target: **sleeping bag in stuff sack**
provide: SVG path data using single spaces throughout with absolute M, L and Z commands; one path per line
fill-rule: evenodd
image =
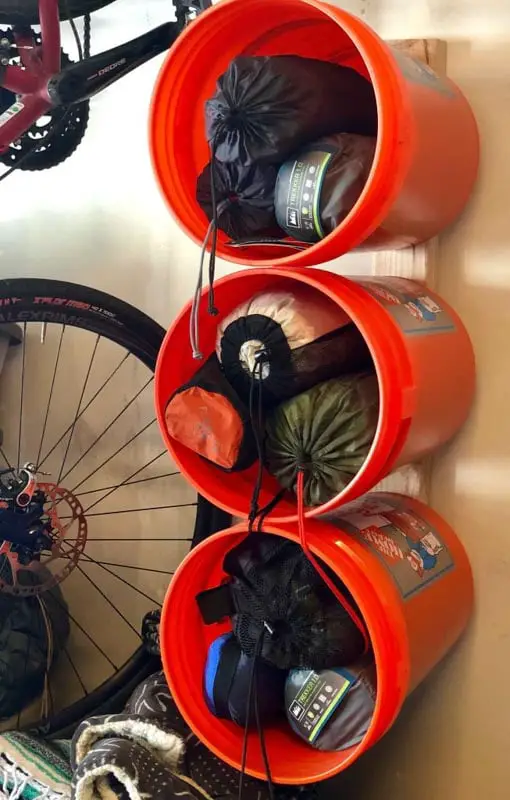
M 315 671 L 301 670 L 292 670 L 288 676 L 285 689 L 285 704 L 288 721 L 295 733 L 316 749 L 327 751 L 336 751 L 346 749 L 359 743 L 367 732 L 375 710 L 377 681 L 375 663 L 369 655 L 356 664 L 339 669 Z
M 43 692 L 46 672 L 65 645 L 69 634 L 69 621 L 66 604 L 58 586 L 41 594 L 40 599 L 44 604 L 45 613 L 37 596 L 17 597 L 0 591 L 0 719 L 6 719 L 20 712 Z M 20 571 L 17 579 L 24 584 L 37 580 L 34 573 L 27 571 Z M 46 619 L 51 627 L 52 639 L 49 643 Z M 5 563 L 5 557 L 0 557 L 0 564 Z
M 217 334 L 216 351 L 226 377 L 242 399 L 247 402 L 255 380 L 255 392 L 261 391 L 263 406 L 269 408 L 300 393 L 319 382 L 346 372 L 360 371 L 369 368 L 372 362 L 368 348 L 361 334 L 345 312 L 327 297 L 312 289 L 301 287 L 288 291 L 280 290 L 277 285 L 273 291 L 259 294 L 239 306 L 219 324 Z
M 324 504 L 343 491 L 360 469 L 368 455 L 376 432 L 379 413 L 378 379 L 372 374 L 357 374 L 334 379 L 319 384 L 282 404 L 271 413 L 266 422 L 265 461 L 267 468 L 286 489 L 296 490 L 298 469 L 302 468 L 304 475 L 304 501 L 306 505 L 313 506 Z
M 171 437 L 227 472 L 245 469 L 257 459 L 257 449 L 248 411 L 222 373 L 217 357 L 214 353 L 195 374 L 190 382 L 179 388 L 170 399 L 165 410 L 165 420 L 168 433 Z
M 351 663 L 360 657 L 364 650 L 364 639 L 354 622 L 309 561 L 300 546 L 282 537 L 257 532 L 250 534 L 225 555 L 223 569 L 231 579 L 218 587 L 206 590 L 196 597 L 205 624 L 212 624 L 230 616 L 234 635 L 245 654 L 252 657 L 259 652 L 262 659 L 283 670 L 300 667 L 319 669 Z M 352 605 L 356 606 L 346 588 L 337 577 L 331 574 L 332 579 Z
M 267 237 L 283 235 L 276 222 L 274 205 L 277 170 L 272 164 L 243 166 L 236 163 L 225 163 L 215 160 L 212 168 L 214 172 L 214 188 L 212 185 L 211 162 L 207 165 L 197 180 L 196 196 L 197 201 L 209 220 L 213 219 L 214 213 L 212 193 L 213 187 L 217 212 L 217 226 L 234 240 L 243 240 L 254 236 Z
M 292 55 L 241 56 L 231 62 L 226 72 L 218 79 L 215 96 L 206 102 L 206 134 L 214 157 L 220 161 L 236 162 L 245 165 L 262 162 L 280 164 L 306 143 L 337 131 L 349 132 L 374 136 L 377 132 L 377 111 L 374 91 L 371 83 L 353 69 L 324 61 Z
M 333 231 L 347 216 L 354 207 L 364 188 L 372 166 L 376 144 L 376 138 L 354 134 L 340 133 L 308 145 L 280 167 L 276 186 L 275 201 L 276 218 L 280 227 L 295 239 L 308 242 L 317 242 Z
M 284 690 L 287 672 L 279 669 L 260 658 L 250 657 L 244 653 L 233 634 L 229 633 L 221 636 L 214 640 L 209 647 L 204 676 L 204 691 L 207 704 L 210 710 L 215 716 L 233 721 L 241 726 L 245 725 L 251 674 L 253 670 L 255 684 L 253 688 L 248 717 L 250 726 L 256 724 L 255 705 L 255 690 L 257 694 L 257 699 L 260 722 L 265 725 L 284 713 Z

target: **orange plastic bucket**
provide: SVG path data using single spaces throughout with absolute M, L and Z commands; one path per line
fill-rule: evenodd
M 472 401 L 475 383 L 475 370 L 472 346 L 465 328 L 457 314 L 440 298 L 421 285 L 407 280 L 389 277 L 351 280 L 324 270 L 265 268 L 238 272 L 215 282 L 215 302 L 220 313 L 215 318 L 207 314 L 207 292 L 203 293 L 200 308 L 200 343 L 205 359 L 214 351 L 218 323 L 238 305 L 257 293 L 270 290 L 277 284 L 279 289 L 292 289 L 302 284 L 327 296 L 348 313 L 363 335 L 372 354 L 379 382 L 380 412 L 376 436 L 364 465 L 344 491 L 322 506 L 306 508 L 306 516 L 311 517 L 332 510 L 370 490 L 394 468 L 421 458 L 448 440 L 464 422 Z M 155 390 L 158 421 L 166 445 L 179 469 L 203 496 L 238 517 L 248 517 L 257 467 L 228 475 L 167 435 L 165 409 L 171 394 L 190 379 L 201 363 L 193 360 L 189 340 L 190 304 L 185 307 L 168 332 L 161 348 L 156 369 Z M 295 497 L 289 493 L 270 515 L 275 522 L 296 520 Z M 265 472 L 260 497 L 261 508 L 270 502 L 281 488 L 273 477 Z
M 467 624 L 473 606 L 473 586 L 470 566 L 464 548 L 451 528 L 434 512 L 419 501 L 393 494 L 374 493 L 344 510 L 335 521 L 312 520 L 306 523 L 307 539 L 312 551 L 342 579 L 358 604 L 367 626 L 375 658 L 377 677 L 377 701 L 371 724 L 363 740 L 356 746 L 344 751 L 326 752 L 313 749 L 294 734 L 285 719 L 277 726 L 266 729 L 266 739 L 271 769 L 275 782 L 300 785 L 329 778 L 346 768 L 386 733 L 396 718 L 406 697 L 424 678 L 453 645 Z M 236 768 L 240 769 L 243 735 L 242 728 L 212 715 L 203 698 L 203 676 L 207 650 L 212 640 L 229 628 L 228 624 L 207 626 L 203 624 L 195 599 L 197 593 L 217 585 L 226 576 L 221 567 L 225 554 L 246 535 L 247 527 L 243 524 L 222 532 L 205 541 L 188 555 L 174 576 L 165 600 L 161 628 L 161 638 L 164 668 L 172 693 L 184 717 L 196 735 L 218 756 Z M 251 733 L 249 742 L 247 772 L 263 779 L 265 775 L 257 734 Z M 299 541 L 295 526 L 269 524 L 264 531 Z
M 479 146 L 476 122 L 466 98 L 450 80 L 439 77 L 423 63 L 389 47 L 361 20 L 339 8 L 317 0 L 223 0 L 194 21 L 172 47 L 160 73 L 153 98 L 150 128 L 152 157 L 157 178 L 168 205 L 183 229 L 197 242 L 203 243 L 208 223 L 195 198 L 196 180 L 210 156 L 205 134 L 204 103 L 214 94 L 216 81 L 235 56 L 289 54 L 311 57 L 352 67 L 372 80 L 377 100 L 379 127 L 376 155 L 365 190 L 347 218 L 333 233 L 304 251 L 253 246 L 242 249 L 228 247 L 226 236 L 220 232 L 217 251 L 223 258 L 247 265 L 288 265 L 313 266 L 331 260 L 355 248 L 388 249 L 412 245 L 436 235 L 459 215 L 470 194 L 478 168 Z

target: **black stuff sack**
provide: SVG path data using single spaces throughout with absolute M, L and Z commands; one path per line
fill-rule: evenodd
M 266 410 L 320 382 L 341 374 L 369 369 L 372 361 L 368 348 L 360 332 L 343 310 L 323 294 L 305 286 L 286 291 L 275 286 L 274 291 L 258 294 L 239 306 L 219 324 L 217 334 L 216 351 L 226 377 L 242 399 L 247 402 L 252 391 L 262 392 L 262 405 Z
M 218 587 L 204 591 L 196 598 L 205 623 L 212 624 L 230 616 L 232 623 L 233 633 L 245 654 L 251 657 L 257 655 L 279 669 L 304 668 L 319 669 L 352 663 L 364 652 L 364 639 L 356 625 L 313 567 L 299 545 L 281 537 L 258 532 L 250 534 L 226 554 L 223 565 L 224 570 L 231 580 Z M 350 604 L 355 605 L 346 588 L 335 576 L 331 576 Z
M 357 202 L 366 184 L 374 158 L 376 138 L 354 134 L 340 133 L 325 138 L 306 147 L 282 165 L 279 170 L 275 196 L 276 217 L 279 225 L 290 236 L 298 240 L 312 243 L 319 241 L 334 230 L 345 219 Z
M 197 201 L 209 220 L 214 220 L 213 188 L 216 206 L 217 222 L 218 228 L 234 240 L 242 240 L 253 236 L 262 237 L 282 236 L 276 222 L 274 204 L 277 170 L 272 164 L 243 166 L 236 163 L 224 163 L 216 161 L 208 164 L 198 178 L 196 192 Z
M 256 693 L 260 723 L 266 724 L 283 715 L 284 705 L 284 690 L 287 672 L 279 669 L 257 657 L 251 657 L 242 652 L 240 645 L 232 634 L 224 634 L 213 641 L 209 648 L 204 675 L 204 693 L 209 710 L 217 717 L 230 720 L 245 727 L 248 709 L 248 724 L 253 726 L 256 722 L 255 697 Z M 248 708 L 248 699 L 252 672 L 253 678 L 252 697 Z
M 372 136 L 377 134 L 377 111 L 374 91 L 370 82 L 353 69 L 324 61 L 291 55 L 242 57 L 232 60 L 227 70 L 219 79 L 215 96 L 206 102 L 206 133 L 213 155 L 217 160 L 245 165 L 263 162 L 279 165 L 305 144 L 336 131 L 350 132 Z
M 257 459 L 257 450 L 248 411 L 224 376 L 214 353 L 195 374 L 190 382 L 179 388 L 170 399 L 165 410 L 165 421 L 168 434 L 174 439 L 227 472 L 245 469 Z
M 342 491 L 351 481 L 365 462 L 375 436 L 379 414 L 379 397 L 377 377 L 372 374 L 358 374 L 330 380 L 317 385 L 282 404 L 271 413 L 266 422 L 265 461 L 268 469 L 285 488 L 296 491 L 298 470 L 302 469 L 304 476 L 304 503 L 310 507 L 326 503 Z
M 367 732 L 373 716 L 376 700 L 376 669 L 372 658 L 366 657 L 357 664 L 338 669 L 317 671 L 301 670 L 292 670 L 287 678 L 285 690 L 285 702 L 287 718 L 294 732 L 317 750 L 334 751 L 347 749 L 360 743 Z
M 65 646 L 69 635 L 69 620 L 66 603 L 58 586 L 41 594 L 40 599 L 35 596 L 20 597 L 0 592 L 0 719 L 6 719 L 19 713 L 42 693 L 48 669 Z M 42 568 L 37 572 L 22 569 L 18 574 L 18 581 L 24 585 L 33 585 L 51 577 L 48 570 Z M 6 566 L 6 556 L 0 556 L 0 570 Z M 51 642 L 48 635 L 48 623 L 51 629 Z M 7 564 L 6 573 L 10 569 Z

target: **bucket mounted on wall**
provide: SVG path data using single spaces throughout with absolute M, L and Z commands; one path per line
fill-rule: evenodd
M 276 782 L 301 785 L 329 778 L 345 769 L 385 734 L 396 718 L 407 696 L 449 650 L 462 632 L 470 616 L 473 603 L 473 588 L 471 570 L 464 548 L 450 527 L 434 512 L 419 501 L 393 494 L 374 493 L 342 511 L 335 521 L 312 520 L 306 523 L 307 543 L 313 552 L 339 576 L 353 596 L 364 618 L 375 658 L 377 677 L 376 705 L 371 724 L 363 740 L 347 750 L 328 752 L 313 749 L 294 734 L 286 720 L 266 729 L 266 743 L 273 778 Z M 241 768 L 243 728 L 212 715 L 204 699 L 203 686 L 204 667 L 209 646 L 214 639 L 229 628 L 229 624 L 204 626 L 195 598 L 197 593 L 218 585 L 225 576 L 222 565 L 225 554 L 247 534 L 247 524 L 242 524 L 209 538 L 188 555 L 173 578 L 164 605 L 161 627 L 161 641 L 165 673 L 173 696 L 191 729 L 218 756 L 236 768 Z M 249 738 L 247 771 L 251 775 L 264 779 L 265 773 L 257 735 L 254 731 Z M 299 542 L 296 526 L 267 524 L 264 531 Z
M 421 285 L 405 279 L 388 277 L 351 280 L 323 270 L 265 268 L 238 272 L 215 282 L 215 302 L 219 311 L 218 317 L 207 314 L 207 290 L 202 295 L 200 306 L 200 341 L 205 360 L 215 350 L 217 325 L 240 304 L 260 292 L 271 291 L 276 284 L 280 290 L 292 290 L 304 285 L 327 296 L 348 314 L 363 336 L 371 352 L 378 380 L 380 410 L 376 435 L 364 465 L 348 486 L 325 505 L 307 508 L 306 516 L 311 517 L 337 508 L 369 491 L 396 467 L 420 459 L 444 443 L 459 429 L 468 414 L 474 393 L 475 371 L 473 351 L 467 332 L 457 314 L 440 298 Z M 247 518 L 256 477 L 256 467 L 226 475 L 221 470 L 169 436 L 165 421 L 165 411 L 168 400 L 181 385 L 188 382 L 202 362 L 193 359 L 189 341 L 190 304 L 185 307 L 168 332 L 159 354 L 155 383 L 157 417 L 163 439 L 178 468 L 200 493 L 235 516 Z M 296 520 L 296 499 L 288 492 L 271 514 L 272 521 Z M 260 507 L 266 506 L 281 489 L 276 479 L 265 472 L 260 495 Z
M 479 148 L 476 123 L 467 100 L 450 80 L 438 77 L 428 66 L 384 43 L 365 23 L 342 9 L 317 0 L 223 0 L 194 21 L 172 47 L 160 73 L 153 98 L 150 128 L 152 157 L 157 178 L 170 209 L 187 234 L 201 245 L 209 223 L 196 200 L 196 181 L 211 156 L 205 134 L 204 102 L 214 95 L 217 79 L 238 55 L 296 55 L 328 61 L 353 68 L 371 80 L 375 90 L 378 114 L 378 138 L 374 162 L 365 188 L 350 214 L 334 231 L 319 242 L 303 250 L 257 246 L 232 249 L 224 232 L 219 232 L 217 250 L 220 257 L 246 265 L 313 266 L 333 259 L 355 248 L 390 249 L 413 245 L 436 235 L 459 215 L 470 195 L 478 168 Z

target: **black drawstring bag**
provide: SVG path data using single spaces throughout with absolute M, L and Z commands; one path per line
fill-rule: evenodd
M 275 291 L 257 295 L 239 306 L 218 326 L 217 343 L 217 354 L 226 377 L 242 399 L 247 403 L 252 386 L 254 364 L 257 357 L 257 380 L 255 391 L 262 393 L 262 405 L 267 409 L 306 390 L 317 383 L 342 374 L 371 368 L 372 360 L 368 348 L 360 332 L 347 315 L 327 297 L 305 287 L 291 291 L 280 291 L 276 286 Z
M 379 396 L 377 376 L 362 374 L 338 378 L 319 384 L 282 404 L 271 413 L 266 422 L 265 461 L 268 471 L 276 477 L 284 488 L 296 491 L 298 471 L 302 471 L 304 476 L 304 503 L 313 506 L 324 504 L 341 492 L 351 481 L 361 468 L 366 460 L 376 433 L 379 415 Z
M 354 134 L 340 133 L 310 144 L 282 165 L 279 170 L 275 196 L 276 217 L 279 225 L 293 238 L 308 242 L 317 242 L 333 231 L 346 217 L 355 205 L 363 190 L 368 178 L 373 161 L 376 144 L 376 138 Z
M 274 204 L 274 198 L 277 170 L 272 164 L 243 166 L 237 163 L 224 163 L 216 161 L 208 164 L 198 178 L 196 193 L 197 201 L 210 222 L 214 217 L 214 198 L 217 209 L 217 227 L 235 240 L 256 236 L 279 236 L 283 235 L 276 222 Z M 214 172 L 214 194 L 212 184 L 212 168 Z
M 179 388 L 170 398 L 165 411 L 165 419 L 168 433 L 171 437 L 222 469 L 228 472 L 245 469 L 257 459 L 257 450 L 248 411 L 222 373 L 217 357 L 214 353 L 195 374 L 190 382 Z
M 216 94 L 206 104 L 206 134 L 217 160 L 245 165 L 261 162 L 280 164 L 304 144 L 336 131 L 350 132 L 374 136 L 377 131 L 377 111 L 374 91 L 371 83 L 353 69 L 328 62 L 291 55 L 242 57 L 232 60 L 227 70 L 218 80 Z
M 254 657 L 259 646 L 261 658 L 281 669 L 302 668 L 319 669 L 351 663 L 361 656 L 364 650 L 364 639 L 354 622 L 329 589 L 306 556 L 300 546 L 281 537 L 256 532 L 249 535 L 225 556 L 223 567 L 232 580 L 220 587 L 202 593 L 197 599 L 205 622 L 209 624 L 231 615 L 234 634 L 245 654 Z M 335 581 L 352 605 L 354 601 L 335 575 Z

